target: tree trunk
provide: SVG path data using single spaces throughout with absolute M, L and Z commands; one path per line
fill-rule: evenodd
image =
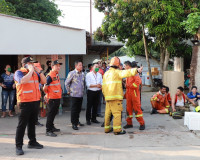
M 144 25 L 142 25 L 142 27 L 143 39 L 144 43 L 145 53 L 146 59 L 148 66 L 148 70 L 151 83 L 151 87 L 155 86 L 154 85 L 153 78 L 152 77 L 150 64 L 149 59 L 147 45 L 145 34 Z
M 167 47 L 166 50 L 164 62 L 163 71 L 166 71 L 168 66 L 170 54 L 168 51 Z
M 165 56 L 165 49 L 164 51 L 163 47 L 160 47 L 160 73 L 163 78 L 163 69 Z

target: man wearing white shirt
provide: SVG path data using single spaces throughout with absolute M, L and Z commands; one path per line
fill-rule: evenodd
M 97 113 L 97 109 L 99 102 L 99 97 L 101 92 L 102 86 L 102 76 L 99 72 L 98 74 L 99 68 L 98 64 L 94 64 L 91 72 L 87 73 L 86 78 L 86 84 L 88 89 L 87 94 L 87 105 L 86 116 L 86 120 L 88 125 L 91 125 L 91 122 L 95 123 L 99 123 L 96 119 Z

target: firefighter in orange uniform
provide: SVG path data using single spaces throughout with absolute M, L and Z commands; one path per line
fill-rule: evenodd
M 128 78 L 126 78 L 126 92 L 124 96 L 125 99 L 126 97 L 127 103 L 127 116 L 128 116 L 126 120 L 127 121 L 127 125 L 124 126 L 125 129 L 129 128 L 133 128 L 132 121 L 133 115 L 133 111 L 135 114 L 135 116 L 137 120 L 140 124 L 139 130 L 144 130 L 145 128 L 145 123 L 143 117 L 143 113 L 141 109 L 140 94 L 140 90 L 139 86 L 142 84 L 141 79 L 137 73 L 136 75 Z M 130 61 L 127 61 L 123 64 L 125 64 L 125 69 L 137 68 L 137 63 L 135 62 L 131 63 Z M 133 65 L 135 66 L 132 66 Z
M 169 113 L 169 109 L 170 105 L 167 98 L 166 91 L 166 86 L 161 86 L 159 92 L 156 93 L 151 99 L 152 109 L 151 114 L 155 114 L 157 113 L 164 114 Z
M 60 103 L 61 95 L 62 97 L 62 92 L 61 85 L 59 77 L 60 65 L 62 65 L 62 63 L 59 63 L 58 60 L 56 60 L 52 62 L 51 67 L 52 65 L 52 69 L 50 72 L 47 76 L 47 82 L 44 87 L 43 89 L 46 94 L 46 96 L 45 96 L 47 100 L 48 114 L 46 124 L 46 136 L 56 137 L 58 135 L 53 132 L 60 132 L 60 129 L 55 128 L 54 123 L 53 124 L 56 114 L 57 114 Z
M 24 153 L 22 149 L 23 143 L 23 139 L 26 127 L 27 125 L 28 137 L 29 139 L 28 148 L 42 149 L 43 145 L 40 144 L 36 141 L 35 124 L 37 120 L 38 112 L 39 101 L 41 96 L 39 88 L 39 83 L 43 84 L 46 83 L 46 78 L 41 70 L 36 67 L 35 68 L 33 64 L 35 61 L 30 57 L 24 57 L 21 62 L 23 67 L 16 71 L 14 76 L 15 84 L 16 82 L 17 98 L 17 103 L 18 103 L 21 110 L 21 112 L 19 116 L 19 120 L 16 133 L 16 154 L 19 155 L 23 155 Z

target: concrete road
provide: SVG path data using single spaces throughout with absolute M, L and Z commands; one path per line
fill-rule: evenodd
M 183 119 L 179 120 L 174 120 L 167 115 L 150 115 L 149 112 L 151 107 L 149 99 L 153 93 L 151 92 L 142 92 L 142 105 L 144 109 L 144 117 L 146 124 L 146 130 L 140 132 L 138 123 L 135 119 L 133 120 L 134 128 L 126 130 L 128 134 L 115 136 L 113 133 L 105 134 L 103 128 L 100 127 L 100 124 L 93 124 L 90 126 L 81 127 L 79 131 L 72 130 L 70 122 L 70 112 L 66 111 L 62 116 L 57 115 L 55 122 L 55 126 L 61 129 L 61 133 L 58 134 L 58 137 L 49 137 L 45 136 L 45 127 L 37 127 L 37 140 L 44 145 L 44 149 L 40 150 L 28 149 L 27 147 L 28 139 L 26 134 L 24 138 L 25 139 L 23 148 L 25 153 L 23 156 L 15 156 L 15 148 L 14 141 L 17 122 L 17 116 L 13 118 L 8 117 L 0 120 L 0 160 L 67 160 L 134 160 L 151 160 L 163 159 L 186 160 L 200 159 L 200 138 L 198 134 L 195 134 L 188 130 L 183 124 Z M 85 124 L 85 111 L 82 111 L 81 116 L 81 122 Z M 45 124 L 46 118 L 40 120 L 41 123 Z M 125 125 L 125 111 L 123 117 L 123 125 Z M 103 118 L 98 118 L 99 121 L 103 122 Z

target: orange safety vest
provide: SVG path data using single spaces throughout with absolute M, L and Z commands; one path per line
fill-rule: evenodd
M 54 71 L 50 71 L 50 73 L 46 76 L 50 76 L 52 80 L 52 81 L 49 85 L 47 91 L 47 98 L 50 99 L 60 99 L 62 95 L 62 90 L 59 77 L 58 73 L 57 73 Z
M 30 80 L 29 79 L 28 83 L 22 84 L 16 81 L 15 80 L 16 85 L 17 95 L 17 102 L 28 102 L 39 101 L 41 96 L 40 90 L 39 87 L 39 79 L 37 73 L 34 71 L 32 76 Z M 28 72 L 28 70 L 24 68 L 21 68 L 17 71 L 21 71 L 25 76 Z

